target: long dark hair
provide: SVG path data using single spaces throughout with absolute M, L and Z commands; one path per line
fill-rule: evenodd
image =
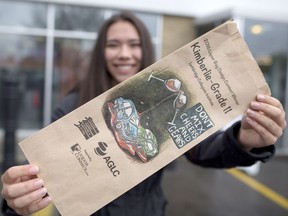
M 112 78 L 110 74 L 107 70 L 105 60 L 105 48 L 106 44 L 107 32 L 110 26 L 114 23 L 120 21 L 127 21 L 131 23 L 137 30 L 139 34 L 141 43 L 142 53 L 142 61 L 140 70 L 141 70 L 152 64 L 154 61 L 154 52 L 152 43 L 150 35 L 146 27 L 142 21 L 133 14 L 129 12 L 123 12 L 114 15 L 103 24 L 99 32 L 98 36 L 97 41 L 92 52 L 90 64 L 87 75 L 78 86 L 79 93 L 79 97 L 78 106 L 82 105 L 95 97 L 101 94 L 112 87 L 113 87 Z

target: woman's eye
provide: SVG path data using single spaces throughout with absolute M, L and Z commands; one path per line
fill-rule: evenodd
M 118 45 L 114 43 L 108 43 L 107 42 L 106 47 L 113 48 L 117 47 Z
M 141 47 L 141 44 L 139 43 L 133 43 L 129 45 L 132 47 Z

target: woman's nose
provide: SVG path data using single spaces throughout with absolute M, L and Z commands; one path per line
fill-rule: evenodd
M 130 48 L 126 45 L 122 45 L 120 50 L 119 57 L 124 58 L 130 58 L 131 56 L 131 52 Z

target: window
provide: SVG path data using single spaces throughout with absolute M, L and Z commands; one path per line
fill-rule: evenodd
M 90 58 L 91 51 L 93 48 L 94 40 L 82 39 L 55 38 L 54 47 L 54 57 L 53 80 L 53 102 L 53 110 L 59 102 L 77 83 L 81 79 L 85 76 Z
M 10 1 L 0 1 L 0 26 L 19 27 L 45 28 L 46 28 L 47 6 L 46 4 L 31 2 L 14 1 L 8 0 Z
M 55 11 L 55 29 L 60 30 L 79 31 L 94 32 L 98 31 L 99 27 L 100 27 L 104 20 L 104 10 L 103 10 L 96 8 L 76 6 L 64 5 L 57 5 Z

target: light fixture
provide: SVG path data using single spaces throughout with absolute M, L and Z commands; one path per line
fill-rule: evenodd
M 263 29 L 262 25 L 258 24 L 254 25 L 253 25 L 250 30 L 252 34 L 257 35 L 259 35 L 263 33 Z

